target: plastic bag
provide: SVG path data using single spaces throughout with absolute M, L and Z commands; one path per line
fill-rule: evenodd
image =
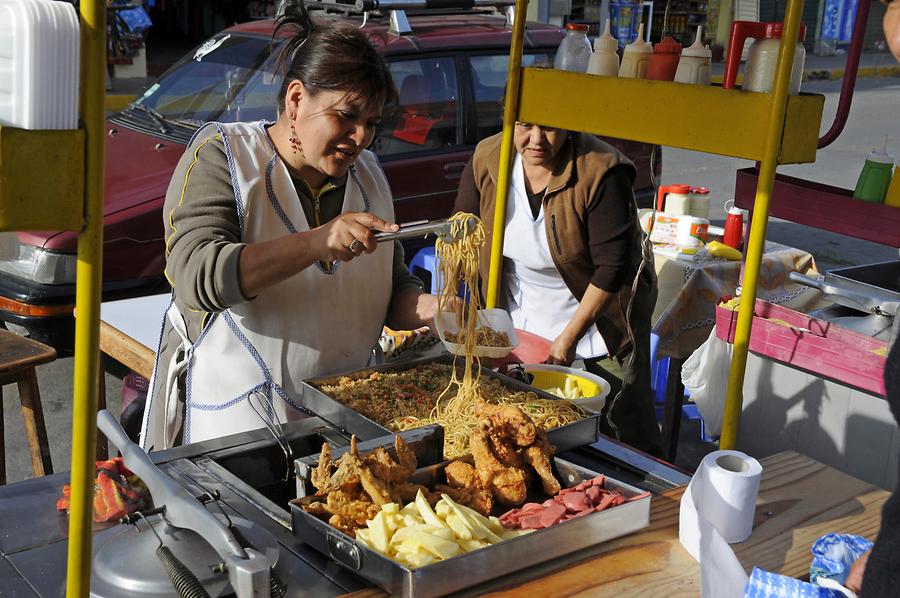
M 714 437 L 719 436 L 721 432 L 730 365 L 734 346 L 716 337 L 714 328 L 708 338 L 683 364 L 681 377 L 685 388 L 690 394 L 691 400 L 695 402 L 704 420 L 707 434 Z

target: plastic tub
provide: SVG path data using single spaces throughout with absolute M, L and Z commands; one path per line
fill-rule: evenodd
M 510 354 L 519 344 L 518 338 L 510 316 L 504 309 L 486 309 L 477 311 L 477 327 L 487 326 L 498 332 L 504 332 L 510 340 L 510 347 L 476 346 L 474 353 L 476 357 L 503 358 Z M 455 355 L 464 355 L 464 346 L 446 340 L 445 333 L 458 334 L 458 328 L 455 313 L 442 313 L 437 320 L 438 335 L 449 352 Z
M 584 398 L 572 399 L 574 404 L 599 412 L 603 409 L 607 397 L 611 390 L 610 383 L 598 376 L 584 370 L 564 366 L 545 364 L 529 364 L 522 367 L 535 378 L 529 383 L 536 388 L 552 393 L 553 389 L 565 387 L 567 379 L 572 379 L 577 385 Z

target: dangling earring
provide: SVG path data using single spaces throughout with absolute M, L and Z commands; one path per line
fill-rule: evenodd
M 296 134 L 294 126 L 294 119 L 291 120 L 290 129 L 291 133 L 290 140 L 292 151 L 295 154 L 301 150 L 301 146 L 300 141 Z

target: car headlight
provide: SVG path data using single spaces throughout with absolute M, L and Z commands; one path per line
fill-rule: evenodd
M 76 254 L 49 251 L 39 247 L 21 243 L 18 238 L 18 233 L 0 233 L 0 273 L 37 283 L 54 285 L 75 283 L 77 258 Z

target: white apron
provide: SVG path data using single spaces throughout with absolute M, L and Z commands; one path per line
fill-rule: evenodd
M 168 366 L 165 397 L 149 397 L 142 432 L 142 444 L 146 449 L 155 435 L 146 430 L 153 401 L 165 400 L 164 446 L 172 446 L 178 430 L 177 376 L 186 370 L 185 386 L 184 445 L 296 419 L 309 412 L 299 404 L 299 382 L 306 378 L 364 368 L 382 330 L 392 291 L 393 243 L 383 243 L 372 255 L 364 255 L 345 263 L 337 263 L 330 273 L 317 263 L 290 278 L 264 290 L 257 297 L 211 316 L 193 344 L 188 340 L 183 319 L 174 304 L 166 316 L 183 340 L 184 356 Z M 278 157 L 261 121 L 257 123 L 210 124 L 223 133 L 244 243 L 257 243 L 310 228 L 287 168 Z M 374 155 L 364 150 L 350 169 L 341 212 L 371 212 L 391 222 L 394 218 L 390 189 Z
M 548 243 L 543 205 L 540 210 L 537 219 L 533 218 L 526 190 L 521 156 L 515 154 L 510 187 L 508 194 L 503 254 L 505 259 L 503 264 L 504 300 L 515 327 L 538 335 L 552 341 L 560 335 L 577 310 L 579 303 L 562 279 L 553 261 Z M 608 352 L 596 325 L 592 325 L 579 342 L 576 349 L 577 358 L 600 357 Z

